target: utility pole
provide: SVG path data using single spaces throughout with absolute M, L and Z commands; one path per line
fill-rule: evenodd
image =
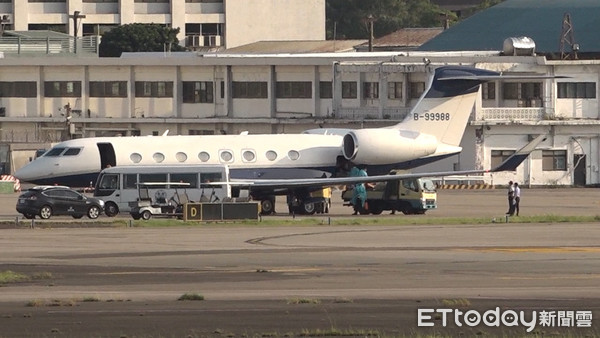
M 78 19 L 81 19 L 86 18 L 86 15 L 84 15 L 80 14 L 80 11 L 74 11 L 73 15 L 69 15 L 69 18 L 72 18 L 74 23 L 74 53 L 77 54 L 77 47 L 78 29 Z
M 373 52 L 373 43 L 374 37 L 373 26 L 374 18 L 372 14 L 369 14 L 367 17 L 368 26 L 369 30 L 368 51 L 371 52 Z

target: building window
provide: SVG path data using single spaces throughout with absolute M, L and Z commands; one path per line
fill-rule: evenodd
M 267 82 L 232 82 L 232 89 L 233 93 L 232 98 L 248 98 L 252 99 L 259 98 L 268 98 Z
M 557 84 L 558 90 L 558 98 L 587 98 L 589 99 L 596 98 L 596 82 L 560 82 Z
M 355 82 L 343 81 L 342 84 L 342 98 L 345 99 L 356 99 L 357 97 L 357 83 Z
M 82 0 L 83 3 L 117 3 L 120 1 L 118 0 Z
M 403 89 L 402 82 L 388 82 L 388 98 L 391 99 L 402 99 L 402 91 Z
M 186 3 L 221 3 L 224 1 L 222 0 L 185 0 Z
M 503 98 L 509 100 L 531 99 L 538 98 L 542 98 L 541 89 L 541 83 L 535 82 L 525 82 L 521 83 L 503 83 Z
M 379 96 L 379 89 L 378 87 L 379 83 L 377 82 L 364 82 L 363 85 L 363 98 L 368 99 L 377 99 Z
M 409 87 L 410 93 L 410 98 L 414 99 L 419 98 L 423 93 L 425 89 L 425 82 L 410 82 Z
M 36 82 L 0 82 L 0 97 L 37 97 L 37 86 Z
M 127 81 L 92 81 L 89 83 L 90 87 L 90 97 L 120 97 L 124 98 L 127 97 Z
M 30 0 L 27 2 L 34 3 L 55 3 L 66 2 L 66 0 Z
M 515 151 L 513 150 L 492 150 L 491 153 L 491 168 L 495 168 L 505 161 L 509 157 L 515 153 Z
M 81 97 L 81 82 L 77 81 L 48 81 L 44 83 L 44 97 Z
M 214 89 L 213 82 L 205 82 L 183 82 L 183 103 L 214 103 L 214 98 L 213 91 Z
M 189 131 L 188 129 L 188 134 L 191 135 L 214 135 L 214 130 L 209 130 L 199 129 L 201 130 L 194 129 L 190 129 Z
M 136 97 L 173 97 L 173 82 L 166 82 L 158 81 L 154 82 L 144 81 L 135 81 L 135 93 Z
M 333 98 L 333 95 L 332 82 L 328 81 L 322 81 L 320 82 L 319 83 L 319 97 L 322 99 L 329 99 Z
M 135 3 L 169 3 L 170 0 L 134 0 Z
M 281 81 L 276 83 L 276 98 L 312 98 L 312 82 L 299 82 L 285 81 Z
M 494 100 L 495 98 L 495 83 L 491 82 L 487 82 L 482 84 L 482 99 L 487 100 Z
M 542 171 L 566 171 L 567 154 L 567 150 L 542 150 Z

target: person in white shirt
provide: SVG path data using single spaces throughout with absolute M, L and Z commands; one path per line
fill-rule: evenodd
M 514 186 L 514 212 L 516 212 L 516 216 L 519 216 L 519 204 L 521 195 L 521 191 L 519 185 L 515 181 Z
M 512 181 L 509 181 L 508 184 L 508 204 L 509 208 L 507 213 L 506 214 L 510 216 L 512 216 L 513 215 L 515 210 L 514 209 L 514 186 Z

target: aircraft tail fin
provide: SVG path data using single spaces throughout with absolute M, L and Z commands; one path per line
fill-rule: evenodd
M 462 137 L 475 103 L 479 90 L 480 84 L 500 75 L 496 72 L 469 67 L 459 66 L 444 66 L 436 69 L 428 87 L 415 106 L 403 121 L 391 128 L 414 131 L 435 136 L 439 142 L 452 146 L 459 146 Z

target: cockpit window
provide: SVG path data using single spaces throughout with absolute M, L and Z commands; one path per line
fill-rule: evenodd
M 47 156 L 54 157 L 59 156 L 65 149 L 66 148 L 59 147 L 57 148 L 53 148 L 51 149 L 46 153 L 42 156 Z
M 64 152 L 63 156 L 74 156 L 79 154 L 81 150 L 81 148 L 69 148 Z

